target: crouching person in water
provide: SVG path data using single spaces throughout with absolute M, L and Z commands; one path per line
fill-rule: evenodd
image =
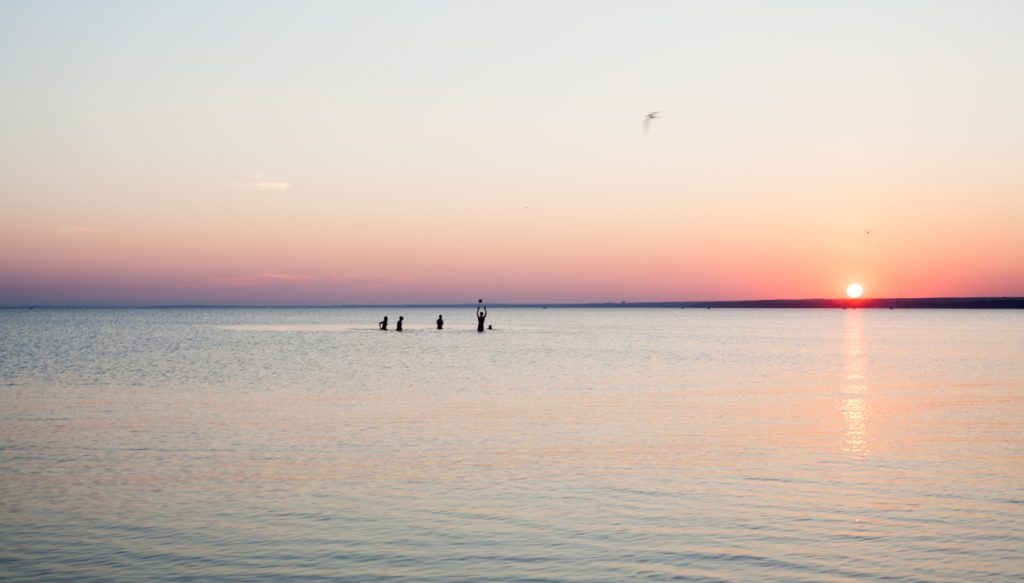
M 403 331 L 403 324 L 404 316 L 400 316 L 397 322 L 396 327 L 396 331 Z
M 442 315 L 439 314 L 439 316 L 436 322 L 437 328 L 438 330 L 442 330 L 443 328 L 444 323 Z
M 384 316 L 383 320 L 378 324 L 380 330 L 387 330 L 388 326 L 388 317 Z

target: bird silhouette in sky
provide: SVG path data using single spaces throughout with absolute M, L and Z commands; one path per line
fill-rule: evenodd
M 649 129 L 650 122 L 655 119 L 659 119 L 658 117 L 659 111 L 653 111 L 645 116 L 643 124 L 644 130 L 646 133 Z
M 868 236 L 869 235 L 873 232 L 870 230 L 865 230 L 865 232 Z

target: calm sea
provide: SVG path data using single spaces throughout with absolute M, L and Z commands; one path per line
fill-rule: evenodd
M 698 580 L 717 581 L 1012 581 L 1024 578 L 1024 312 L 908 310 L 491 309 L 493 331 L 477 334 L 472 309 L 444 310 L 447 330 L 433 330 L 438 309 L 71 309 L 0 310 L 0 578 L 15 580 L 134 580 L 255 581 L 259 580 L 574 581 Z M 383 315 L 406 317 L 406 333 L 374 329 Z

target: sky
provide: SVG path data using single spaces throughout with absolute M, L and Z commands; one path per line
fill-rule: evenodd
M 311 305 L 500 302 L 587 302 L 841 297 L 852 282 L 863 284 L 866 297 L 1024 296 L 1024 1 L 916 1 L 429 2 L 89 1 L 8 0 L 0 3 L 0 305 Z M 644 116 L 660 111 L 645 133 Z

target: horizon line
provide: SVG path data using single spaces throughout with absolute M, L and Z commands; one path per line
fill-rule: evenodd
M 485 303 L 488 307 L 533 308 L 655 308 L 662 307 L 779 308 L 832 308 L 861 307 L 868 308 L 891 307 L 975 307 L 1024 308 L 1024 296 L 936 296 L 932 297 L 892 298 L 825 298 L 721 300 L 677 300 L 598 302 L 507 302 Z M 19 304 L 1 305 L 0 309 L 220 309 L 243 308 L 247 309 L 316 308 L 460 308 L 476 306 L 480 303 L 397 303 L 375 304 L 225 304 L 214 303 L 176 304 L 84 304 Z M 938 304 L 922 306 L 921 303 Z M 986 306 L 994 303 L 999 305 Z

